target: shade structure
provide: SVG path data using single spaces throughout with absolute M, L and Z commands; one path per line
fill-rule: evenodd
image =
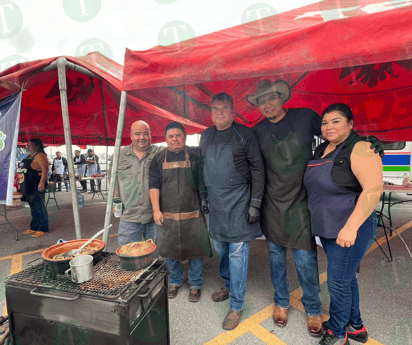
M 412 3 L 407 0 L 382 1 L 376 0 L 362 0 L 334 1 L 328 0 L 275 15 L 274 9 L 264 4 L 250 8 L 249 17 L 261 18 L 227 29 L 168 46 L 158 46 L 146 51 L 134 51 L 127 49 L 125 57 L 123 87 L 131 95 L 200 124 L 210 127 L 210 100 L 217 92 L 227 92 L 234 97 L 236 116 L 235 120 L 251 127 L 262 119 L 260 112 L 245 100 L 246 95 L 253 94 L 259 81 L 265 79 L 275 80 L 283 79 L 289 82 L 293 90 L 291 99 L 284 107 L 309 107 L 319 113 L 328 105 L 335 102 L 345 102 L 352 107 L 355 118 L 355 129 L 364 134 L 372 134 L 386 141 L 412 140 L 412 68 Z M 175 34 L 183 28 L 176 27 Z M 271 16 L 264 17 L 269 11 Z
M 67 78 L 67 92 L 72 139 L 72 143 L 78 145 L 114 145 L 119 111 L 120 95 L 122 88 L 123 67 L 117 63 L 97 52 L 93 52 L 83 57 L 66 57 L 69 68 L 71 63 L 74 69 L 69 69 L 66 74 Z M 0 74 L 0 100 L 23 89 L 21 116 L 19 134 L 19 141 L 24 142 L 33 137 L 40 137 L 45 144 L 65 144 L 57 69 L 46 70 L 58 58 L 50 58 L 15 65 Z M 164 141 L 164 128 L 166 124 L 178 118 L 174 114 L 131 96 L 129 96 L 122 145 L 130 144 L 130 125 L 137 120 L 143 120 L 151 124 L 153 141 L 158 142 Z M 204 127 L 186 120 L 184 124 L 189 134 L 197 132 Z

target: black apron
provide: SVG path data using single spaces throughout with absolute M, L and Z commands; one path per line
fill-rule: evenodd
M 307 162 L 309 158 L 306 149 L 299 139 L 295 129 L 284 138 L 282 140 L 272 133 L 267 133 L 264 139 L 262 151 L 265 161 L 266 180 L 264 197 L 262 204 L 262 229 L 264 234 L 271 243 L 286 247 L 307 250 L 311 250 L 315 248 L 315 241 L 312 235 L 310 225 L 310 215 L 307 203 L 307 195 L 303 183 L 303 178 Z
M 337 238 L 340 231 L 344 226 L 352 213 L 356 205 L 357 198 L 359 194 L 353 191 L 338 186 L 332 179 L 332 171 L 335 160 L 340 151 L 348 144 L 344 141 L 336 150 L 332 157 L 322 159 L 318 159 L 309 161 L 304 178 L 304 182 L 308 195 L 308 204 L 311 215 L 312 231 L 313 235 L 331 239 Z
M 247 220 L 247 214 L 251 196 L 251 191 L 250 182 L 238 173 L 235 166 L 232 151 L 232 145 L 230 144 L 222 144 L 207 147 L 204 165 L 204 179 L 208 194 L 210 215 L 209 218 L 209 229 L 211 237 L 217 241 L 232 242 L 242 242 L 249 241 L 261 235 L 260 223 L 250 224 Z
M 192 258 L 211 257 L 212 251 L 207 230 L 207 224 L 204 216 L 200 209 L 200 205 L 198 192 L 194 187 L 193 176 L 188 153 L 185 147 L 186 161 L 167 162 L 167 149 L 165 153 L 165 158 L 162 169 L 162 184 L 160 192 L 160 207 L 164 217 L 163 226 L 157 226 L 157 243 L 159 255 L 174 260 L 181 261 Z
M 41 178 L 41 171 L 38 171 L 31 168 L 31 164 L 34 158 L 39 152 L 37 152 L 34 156 L 30 158 L 26 157 L 18 164 L 18 172 L 24 173 L 24 181 L 20 185 L 19 190 L 26 196 L 27 196 L 38 190 L 38 186 L 40 182 Z M 47 183 L 45 183 L 45 190 L 47 186 Z

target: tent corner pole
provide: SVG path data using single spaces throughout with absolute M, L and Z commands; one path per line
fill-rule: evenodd
M 112 157 L 109 193 L 107 203 L 104 227 L 106 229 L 103 234 L 103 241 L 107 244 L 109 235 L 109 228 L 111 218 L 113 201 L 115 189 L 117 178 L 117 170 L 119 158 L 120 148 L 122 140 L 125 120 L 125 116 L 127 101 L 127 91 L 122 91 L 121 95 L 118 121 L 116 137 L 114 153 Z M 104 250 L 107 251 L 108 246 L 106 246 Z
M 69 178 L 70 184 L 74 218 L 76 237 L 76 239 L 82 239 L 81 230 L 79 209 L 79 205 L 77 197 L 77 193 L 75 176 L 74 171 L 74 161 L 72 149 L 71 135 L 69 114 L 68 109 L 67 87 L 66 76 L 66 60 L 63 56 L 57 59 L 57 64 L 59 87 L 63 121 L 64 133 L 67 150 L 67 156 L 69 172 Z

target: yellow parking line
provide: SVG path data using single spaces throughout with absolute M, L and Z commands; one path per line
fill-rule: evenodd
M 228 344 L 238 338 L 249 332 L 250 328 L 255 326 L 266 320 L 272 316 L 274 305 L 272 304 L 240 323 L 237 328 L 229 332 L 225 332 L 219 335 L 212 340 L 203 345 L 223 345 Z
M 48 248 L 43 248 L 45 249 L 40 249 L 32 251 L 16 254 L 11 255 L 3 257 L 0 257 L 0 261 L 8 259 L 13 259 L 14 257 L 19 255 L 24 256 L 34 254 L 41 252 Z M 109 237 L 115 237 L 119 235 L 117 234 L 111 234 L 113 235 L 109 235 Z
M 3 257 L 0 257 L 0 261 L 8 259 L 10 259 L 15 260 L 13 259 L 17 256 L 24 256 L 32 254 L 35 254 L 44 251 L 46 248 L 42 249 L 41 249 L 33 251 L 27 252 L 16 254 L 11 255 Z M 15 272 L 16 273 L 20 271 Z
M 410 221 L 398 229 L 397 230 L 397 231 L 399 234 L 412 227 L 412 221 Z M 367 254 L 376 249 L 377 247 L 378 249 L 378 244 L 375 242 L 374 242 L 366 254 Z M 381 245 L 385 243 L 386 241 L 386 237 L 384 236 L 378 240 L 378 243 Z M 388 239 L 390 240 L 398 235 L 396 232 L 393 232 L 392 238 L 391 236 L 390 238 L 388 234 Z
M 267 344 L 280 345 L 287 345 L 286 343 L 281 340 L 272 333 L 262 326 L 258 324 L 257 325 L 253 325 L 250 329 L 250 333 L 251 333 Z
M 10 272 L 10 276 L 21 271 L 22 270 L 22 266 L 23 254 L 15 254 L 12 259 Z
M 65 209 L 53 211 L 48 211 L 48 214 L 60 212 L 72 211 L 73 209 L 71 208 L 69 209 Z M 26 215 L 17 216 L 11 217 L 6 217 L 10 220 L 11 219 L 15 219 L 25 217 L 29 217 L 30 215 L 28 214 Z M 106 205 L 98 205 L 96 206 L 87 206 L 84 208 L 93 208 L 102 207 L 106 207 Z M 4 220 L 6 218 L 2 217 L 0 220 Z
M 286 344 L 281 340 L 262 326 L 260 324 L 270 318 L 273 313 L 274 304 L 272 304 L 240 323 L 236 329 L 232 331 L 223 333 L 203 345 L 226 345 L 249 332 L 254 335 L 267 344 L 281 345 Z M 41 252 L 45 249 L 40 249 L 33 251 L 11 255 L 5 257 L 1 257 L 0 260 L 12 259 L 10 275 L 14 274 L 22 270 L 22 260 L 23 256 Z M 295 308 L 303 312 L 304 312 L 304 309 L 300 299 L 303 293 L 301 287 L 300 287 L 291 292 L 290 297 L 290 304 Z M 401 233 L 412 226 L 412 221 L 397 229 L 398 233 Z M 325 272 L 319 275 L 320 284 L 324 283 L 327 279 L 327 273 Z M 384 345 L 379 342 L 369 337 L 369 343 L 372 345 Z M 379 246 L 375 242 L 366 254 L 370 253 Z M 386 240 L 385 236 L 377 240 L 380 244 L 384 243 Z M 7 307 L 5 303 L 3 316 L 7 314 Z M 323 314 L 321 319 L 325 320 L 329 318 L 327 315 Z M 398 235 L 396 233 L 388 239 L 390 240 Z M 108 237 L 114 237 L 118 234 L 113 234 Z M 101 207 L 106 205 L 92 206 L 95 207 Z M 61 210 L 65 212 L 69 210 Z
M 203 345 L 226 345 L 249 332 L 253 334 L 267 344 L 285 344 L 285 343 L 263 327 L 260 324 L 270 318 L 273 312 L 274 304 L 272 304 L 240 323 L 236 329 L 232 331 L 223 333 Z M 303 305 L 300 300 L 303 294 L 302 288 L 300 287 L 290 293 L 290 305 L 295 308 L 305 313 Z M 397 229 L 398 233 L 400 233 L 412 227 L 412 221 Z M 327 272 L 323 272 L 319 277 L 320 284 L 326 282 L 327 278 Z M 371 338 L 369 338 L 368 344 L 375 345 L 383 345 L 383 344 Z M 375 241 L 374 243 L 366 254 L 369 253 L 378 247 L 377 243 Z M 386 242 L 386 237 L 384 236 L 377 241 L 381 244 Z M 330 318 L 327 314 L 322 314 L 322 320 L 324 321 Z M 392 237 L 389 237 L 390 240 L 398 235 L 395 232 Z
M 22 269 L 23 254 L 15 254 L 14 256 L 13 254 L 11 265 L 10 274 L 9 274 L 10 276 L 21 271 Z M 7 313 L 7 308 L 6 303 L 5 303 L 3 315 L 6 315 Z

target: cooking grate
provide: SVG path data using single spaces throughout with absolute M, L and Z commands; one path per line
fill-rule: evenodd
M 145 272 L 145 270 L 135 271 L 127 271 L 122 269 L 120 265 L 119 258 L 113 253 L 102 253 L 104 258 L 94 266 L 94 275 L 92 279 L 84 283 L 79 284 L 73 283 L 71 279 L 61 275 L 55 275 L 49 265 L 44 262 L 38 265 L 26 269 L 9 277 L 8 282 L 13 283 L 18 283 L 28 285 L 35 287 L 40 287 L 58 290 L 77 294 L 102 297 L 113 299 L 120 298 L 123 293 Z

